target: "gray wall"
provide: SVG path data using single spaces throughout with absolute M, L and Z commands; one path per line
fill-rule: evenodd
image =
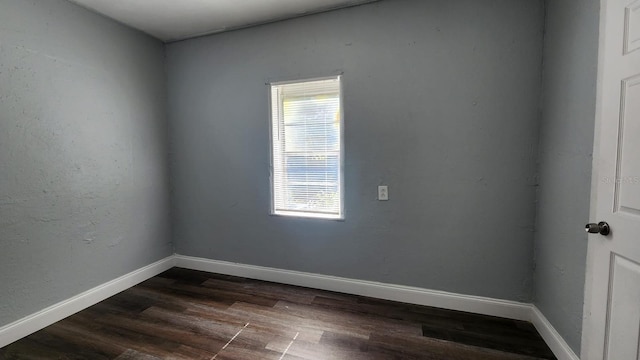
M 408 285 L 484 296 L 527 301 L 531 300 L 535 170 L 542 47 L 543 9 L 541 2 L 528 0 L 393 0 L 171 44 L 167 51 L 173 199 L 174 237 L 179 254 L 279 268 Z M 270 191 L 269 187 L 268 88 L 264 82 L 324 76 L 344 71 L 346 166 L 346 221 L 309 220 L 269 216 Z M 390 202 L 376 202 L 376 186 L 389 184 Z
M 0 5 L 0 326 L 4 325 L 169 255 L 172 251 L 168 213 L 168 175 L 166 110 L 166 85 L 163 44 L 61 0 L 1 0 Z
M 589 218 L 590 183 L 595 110 L 599 9 L 599 0 L 551 0 L 546 3 L 546 33 L 545 37 L 542 112 L 539 161 L 540 184 L 538 198 L 535 244 L 534 302 L 577 354 L 580 350 L 587 237 L 583 229 Z

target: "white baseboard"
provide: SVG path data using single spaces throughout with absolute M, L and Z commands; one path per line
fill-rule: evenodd
M 549 347 L 559 360 L 579 360 L 579 358 L 556 330 L 553 326 L 537 307 L 535 305 L 531 305 L 531 317 L 530 321 L 535 327 Z
M 454 310 L 532 322 L 544 340 L 559 360 L 580 360 L 542 313 L 533 304 L 431 290 L 421 288 L 352 279 L 309 273 L 242 264 L 180 255 L 175 255 L 175 266 L 183 268 L 287 284 L 358 295 Z
M 531 305 L 517 302 L 431 290 L 414 287 L 345 278 L 257 266 L 213 260 L 201 258 L 175 255 L 176 266 L 189 269 L 236 276 L 332 291 L 396 301 L 415 304 L 501 317 L 529 321 L 531 317 Z
M 559 360 L 580 360 L 577 356 L 537 307 L 531 304 L 476 296 L 466 295 L 406 286 L 295 271 L 234 263 L 180 255 L 173 255 L 77 295 L 17 321 L 0 328 L 0 348 L 31 334 L 163 272 L 175 266 L 189 269 L 236 276 L 364 296 L 435 307 L 526 321 L 530 321 Z
M 174 255 L 161 260 L 127 274 L 44 309 L 40 311 L 14 322 L 0 328 L 0 348 L 31 334 L 80 311 L 121 292 L 160 273 L 174 267 Z

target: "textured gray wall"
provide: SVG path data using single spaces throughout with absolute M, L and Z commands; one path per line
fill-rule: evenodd
M 546 3 L 546 29 L 544 55 L 542 115 L 540 136 L 539 159 L 540 184 L 538 198 L 535 243 L 534 302 L 577 354 L 580 350 L 587 237 L 583 229 L 589 220 L 591 166 L 595 111 L 599 14 L 599 0 L 551 0 Z
M 541 2 L 528 0 L 393 0 L 171 44 L 167 50 L 173 198 L 174 236 L 179 254 L 265 266 L 408 285 L 499 298 L 529 301 L 531 297 L 535 162 L 537 139 L 542 45 L 543 9 Z M 269 216 L 269 177 L 268 82 L 330 75 L 344 71 L 346 166 L 346 222 L 311 220 Z M 390 202 L 376 202 L 376 186 L 389 184 Z
M 6 324 L 171 254 L 172 250 L 168 213 L 168 180 L 165 72 L 163 44 L 62 0 L 1 0 L 0 5 L 0 326 Z

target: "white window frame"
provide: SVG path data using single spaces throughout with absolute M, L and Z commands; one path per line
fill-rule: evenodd
M 268 83 L 269 99 L 269 121 L 270 185 L 271 196 L 270 215 L 276 216 L 310 218 L 345 221 L 345 206 L 344 201 L 345 197 L 344 174 L 345 140 L 344 142 L 344 103 L 343 80 L 341 75 L 320 77 Z M 274 116 L 273 112 L 274 104 L 274 100 L 272 95 L 274 86 L 303 83 L 324 80 L 338 80 L 339 84 L 339 104 L 340 102 L 339 123 L 340 127 L 339 132 L 339 167 L 338 171 L 339 203 L 339 214 L 330 214 L 318 212 L 290 211 L 280 210 L 276 210 L 274 163 L 275 150 L 274 143 Z M 281 102 L 277 108 L 282 108 Z

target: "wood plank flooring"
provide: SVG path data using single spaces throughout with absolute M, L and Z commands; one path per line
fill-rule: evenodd
M 532 325 L 524 322 L 381 300 L 175 268 L 166 272 L 8 346 L 0 350 L 0 359 L 92 359 L 141 360 L 176 359 L 239 360 L 269 359 L 279 360 L 460 359 L 530 360 L 555 358 Z

